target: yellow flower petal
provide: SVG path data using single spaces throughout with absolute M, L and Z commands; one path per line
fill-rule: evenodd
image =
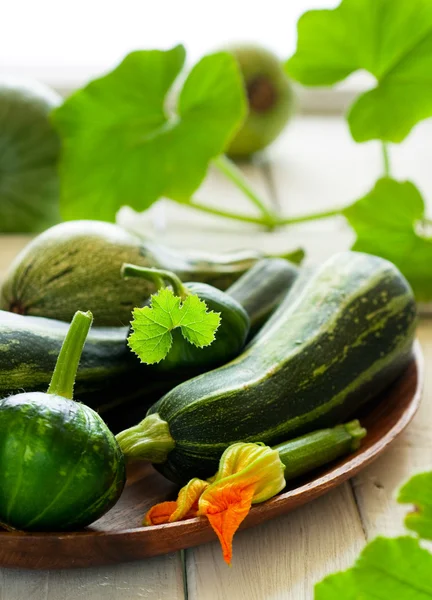
M 234 535 L 241 523 L 249 512 L 254 494 L 256 482 L 243 482 L 243 487 L 239 481 L 234 485 L 229 482 L 225 484 L 222 483 L 213 489 L 209 489 L 201 496 L 199 504 L 199 515 L 206 515 L 221 544 L 224 560 L 230 565 L 232 556 L 232 543 Z
M 207 516 L 220 541 L 225 561 L 230 564 L 232 556 L 232 542 L 234 534 L 250 510 L 251 504 L 261 502 L 275 495 L 285 487 L 284 466 L 280 460 L 278 452 L 264 445 L 248 443 L 238 443 L 228 447 L 221 458 L 218 472 L 212 483 L 203 492 L 199 500 L 199 514 Z
M 199 498 L 204 490 L 209 484 L 205 481 L 194 478 L 180 490 L 176 501 L 168 501 L 160 503 L 152 507 L 146 514 L 143 524 L 147 526 L 173 522 L 190 518 L 197 516 L 198 510 L 198 504 Z
M 192 511 L 196 517 L 198 510 L 198 502 L 200 497 L 203 492 L 209 485 L 207 482 L 198 478 L 194 478 L 187 483 L 179 492 L 177 500 L 177 508 L 170 518 L 170 522 L 176 521 L 192 517 L 188 516 Z
M 263 444 L 245 443 L 236 443 L 227 448 L 220 460 L 219 469 L 216 475 L 207 481 L 195 478 L 190 481 L 180 490 L 176 501 L 160 503 L 149 510 L 144 521 L 144 525 L 153 525 L 177 521 L 200 515 L 206 516 L 220 541 L 225 561 L 230 565 L 232 557 L 232 541 L 236 531 L 249 512 L 252 504 L 262 502 L 275 495 L 285 487 L 284 466 L 279 457 L 278 452 Z
M 167 501 L 158 504 L 152 507 L 146 514 L 143 523 L 146 526 L 163 524 L 169 522 L 169 518 L 175 511 L 177 507 L 177 501 Z

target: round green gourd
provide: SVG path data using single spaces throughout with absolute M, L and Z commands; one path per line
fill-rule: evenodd
M 29 232 L 37 232 L 49 227 L 60 220 L 58 203 L 59 191 L 58 177 L 56 168 L 60 147 L 60 141 L 49 119 L 49 115 L 52 109 L 60 104 L 61 100 L 60 96 L 46 86 L 36 82 L 14 78 L 3 78 L 0 82 L 0 233 Z
M 237 60 L 244 82 L 248 103 L 248 115 L 228 147 L 227 154 L 234 158 L 243 158 L 263 149 L 275 140 L 283 130 L 294 110 L 294 96 L 291 84 L 278 57 L 266 49 L 256 45 L 247 44 L 233 46 L 228 48 Z
M 98 414 L 88 407 L 72 400 L 73 384 L 82 350 L 91 322 L 91 314 L 78 312 L 72 322 L 59 355 L 56 367 L 47 393 L 35 392 L 23 393 L 0 400 L 0 523 L 8 528 L 33 531 L 66 530 L 84 527 L 101 517 L 119 498 L 125 483 L 125 464 L 123 455 L 113 435 Z
M 167 281 L 173 289 L 174 294 L 184 299 L 188 294 L 194 294 L 206 303 L 208 310 L 220 313 L 220 324 L 214 341 L 207 347 L 199 348 L 186 341 L 178 328 L 172 331 L 173 343 L 167 355 L 160 363 L 153 365 L 151 369 L 167 372 L 188 372 L 192 374 L 221 365 L 238 355 L 244 347 L 250 327 L 250 320 L 248 314 L 241 304 L 229 295 L 207 284 L 196 282 L 190 282 L 183 284 L 172 272 L 155 269 L 149 269 L 127 264 L 123 268 L 123 276 L 142 278 L 152 282 L 158 290 L 165 286 Z
M 122 263 L 131 263 L 146 267 L 154 267 L 174 271 L 182 280 L 201 281 L 225 290 L 264 255 L 257 251 L 240 251 L 215 255 L 174 250 L 159 244 L 142 240 L 138 237 L 111 223 L 84 220 L 61 223 L 49 229 L 30 242 L 18 255 L 11 265 L 0 290 L 0 309 L 26 315 L 44 317 L 69 322 L 76 311 L 85 307 L 93 312 L 95 326 L 117 326 L 128 325 L 132 309 L 143 304 L 156 289 L 154 285 L 145 280 L 123 281 L 120 275 Z M 299 263 L 303 256 L 302 250 L 286 255 Z

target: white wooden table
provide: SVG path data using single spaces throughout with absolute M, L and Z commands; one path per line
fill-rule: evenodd
M 432 322 L 422 321 L 419 326 L 419 336 L 426 358 L 426 379 L 423 402 L 419 413 L 408 429 L 381 458 L 355 478 L 323 497 L 287 515 L 250 530 L 237 533 L 234 543 L 234 558 L 232 568 L 228 568 L 222 560 L 219 544 L 215 542 L 180 553 L 131 564 L 85 570 L 38 572 L 0 569 L 0 600 L 137 600 L 305 600 L 313 598 L 313 584 L 327 574 L 348 567 L 368 540 L 378 534 L 393 535 L 401 533 L 404 508 L 397 505 L 394 499 L 395 490 L 415 471 L 432 467 L 432 443 L 430 432 L 432 417 L 432 379 L 427 372 L 432 360 Z M 322 210 L 344 204 L 359 197 L 370 188 L 381 170 L 379 147 L 374 144 L 355 145 L 351 140 L 344 122 L 336 117 L 304 117 L 296 120 L 260 163 L 245 167 L 245 172 L 268 201 L 278 206 L 288 215 Z M 341 219 L 323 221 L 270 233 L 218 219 L 196 214 L 167 202 L 163 215 L 159 209 L 158 220 L 166 220 L 165 228 L 157 235 L 168 243 L 217 250 L 251 246 L 274 252 L 301 245 L 308 249 L 310 262 L 320 260 L 336 250 L 348 248 L 352 235 Z M 406 144 L 393 152 L 394 171 L 398 178 L 410 177 L 419 185 L 425 195 L 432 198 L 432 178 L 429 165 L 432 148 L 432 124 L 426 123 L 415 131 Z M 200 194 L 201 198 L 220 206 L 248 210 L 245 202 L 229 184 L 213 173 Z M 0 278 L 11 259 L 26 242 L 24 237 L 2 237 L 0 241 Z M 148 219 L 143 219 L 137 226 L 148 227 Z

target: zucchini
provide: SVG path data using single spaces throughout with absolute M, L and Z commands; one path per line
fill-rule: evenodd
M 243 251 L 218 255 L 188 253 L 170 249 L 152 242 L 144 242 L 136 236 L 113 224 L 95 221 L 70 221 L 52 227 L 29 243 L 16 258 L 10 268 L 2 287 L 0 295 L 0 309 L 26 315 L 40 316 L 69 322 L 76 310 L 84 308 L 93 311 L 96 326 L 125 326 L 130 320 L 131 311 L 144 303 L 155 290 L 154 286 L 146 281 L 122 280 L 120 270 L 123 263 L 130 263 L 146 267 L 155 267 L 174 271 L 183 280 L 193 280 L 210 284 L 221 289 L 226 289 L 256 262 L 262 258 L 262 254 L 255 251 Z M 302 251 L 293 253 L 292 257 L 301 260 Z
M 74 381 L 85 340 L 92 320 L 91 313 L 77 312 L 67 333 L 56 364 L 47 393 L 36 392 L 23 393 L 0 400 L 0 523 L 7 527 L 21 530 L 54 531 L 73 529 L 83 527 L 98 519 L 118 500 L 126 480 L 124 457 L 115 438 L 103 421 L 91 408 L 72 400 Z
M 259 261 L 235 282 L 226 292 L 241 304 L 248 314 L 250 319 L 249 339 L 253 337 L 268 319 L 284 298 L 298 276 L 299 270 L 294 264 L 281 258 L 267 258 Z
M 346 252 L 334 256 L 323 264 L 310 278 L 293 301 L 291 292 L 243 354 L 224 366 L 189 380 L 170 391 L 150 409 L 148 419 L 158 416 L 159 427 L 152 426 L 152 434 L 148 436 L 146 418 L 137 427 L 149 442 L 154 435 L 158 438 L 159 470 L 170 479 L 179 483 L 194 477 L 206 478 L 216 471 L 220 456 L 228 445 L 241 441 L 257 441 L 273 445 L 318 428 L 332 426 L 354 414 L 360 406 L 373 398 L 400 375 L 411 360 L 416 321 L 416 306 L 410 286 L 395 266 L 384 259 L 356 252 Z M 142 443 L 140 457 L 152 460 L 152 444 Z

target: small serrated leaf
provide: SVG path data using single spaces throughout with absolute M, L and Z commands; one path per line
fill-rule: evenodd
M 215 333 L 220 323 L 220 314 L 212 311 L 208 312 L 206 304 L 196 296 L 190 294 L 182 304 L 180 299 L 168 288 L 163 288 L 156 294 L 151 296 L 150 306 L 133 309 L 132 332 L 128 339 L 128 343 L 133 352 L 138 356 L 143 363 L 150 364 L 158 363 L 166 357 L 173 343 L 172 330 L 179 327 L 184 338 L 190 343 L 200 348 L 210 345 L 215 340 Z
M 220 323 L 220 315 L 212 311 L 208 312 L 206 304 L 196 296 L 191 295 L 187 297 L 183 305 L 183 315 L 180 324 L 181 330 L 184 338 L 192 344 L 198 347 L 205 347 L 209 345 L 214 341 L 216 332 Z

